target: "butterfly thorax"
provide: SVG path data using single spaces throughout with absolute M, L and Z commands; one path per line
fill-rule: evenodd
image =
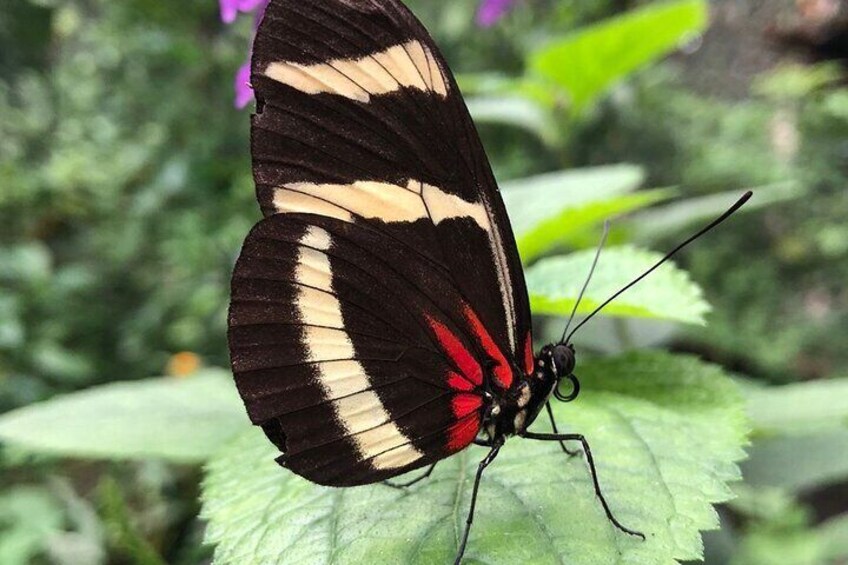
M 514 385 L 500 396 L 493 396 L 484 414 L 483 428 L 491 440 L 502 437 L 522 434 L 535 420 L 548 401 L 557 384 L 557 378 L 552 354 L 549 347 L 545 347 L 540 352 L 534 363 L 535 372 L 530 375 L 522 375 L 514 381 Z

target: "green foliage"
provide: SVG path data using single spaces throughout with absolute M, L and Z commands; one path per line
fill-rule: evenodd
M 469 98 L 465 101 L 477 125 L 493 124 L 504 125 L 526 130 L 534 134 L 543 142 L 552 146 L 556 145 L 559 140 L 559 131 L 546 110 L 532 101 L 522 97 L 514 95 L 510 96 L 484 96 Z
M 748 413 L 754 423 L 758 433 L 767 435 L 780 434 L 791 435 L 804 434 L 848 427 L 848 378 L 843 378 L 773 387 L 753 388 L 747 392 Z
M 138 378 L 161 373 L 171 353 L 193 349 L 219 365 L 225 363 L 223 331 L 229 272 L 238 243 L 254 220 L 244 117 L 231 109 L 231 72 L 244 56 L 242 43 L 220 33 L 214 2 L 198 1 L 168 5 L 148 0 L 72 2 L 38 2 L 40 8 L 0 8 L 1 26 L 49 30 L 38 64 L 10 67 L 0 80 L 0 208 L 0 286 L 0 407 L 5 409 L 68 390 L 117 378 Z M 24 44 L 10 42 L 0 52 L 21 49 Z
M 743 194 L 743 190 L 732 190 L 678 201 L 654 207 L 640 212 L 632 217 L 628 223 L 634 238 L 641 241 L 652 240 L 679 233 L 699 222 L 706 223 L 722 214 L 730 205 Z M 774 204 L 793 200 L 804 195 L 805 191 L 794 182 L 785 182 L 753 188 L 754 196 L 739 212 L 747 213 L 757 211 Z
M 756 94 L 777 99 L 793 101 L 802 99 L 825 87 L 838 83 L 844 73 L 837 63 L 824 63 L 813 66 L 789 65 L 780 66 L 770 73 L 760 77 L 754 82 L 753 89 Z
M 793 492 L 819 488 L 848 479 L 848 378 L 771 387 L 753 387 L 746 391 L 747 412 L 754 426 L 756 441 L 750 449 L 748 460 L 743 463 L 746 480 L 752 485 L 760 487 L 776 487 Z
M 748 451 L 749 458 L 741 464 L 746 483 L 735 488 L 739 497 L 730 504 L 732 509 L 745 517 L 744 530 L 735 536 L 732 563 L 743 565 L 749 563 L 777 564 L 786 562 L 818 564 L 848 557 L 848 547 L 845 543 L 848 514 L 838 515 L 819 524 L 814 523 L 812 508 L 795 498 L 803 493 L 824 492 L 848 479 L 848 432 L 845 401 L 845 378 L 831 381 L 810 382 L 778 387 L 748 386 L 745 393 L 748 414 L 754 427 L 756 440 Z
M 832 560 L 845 559 L 848 555 L 848 515 L 842 515 L 825 521 L 820 525 L 817 531 L 822 544 L 824 547 L 824 558 Z
M 650 283 L 637 285 L 603 310 L 603 315 L 668 320 L 699 324 L 703 324 L 709 306 L 704 300 L 700 289 L 685 272 L 667 263 L 651 275 Z M 525 270 L 532 311 L 537 314 L 568 316 L 572 310 L 594 259 L 595 250 L 586 250 L 581 252 L 542 260 Z M 662 258 L 660 254 L 627 246 L 609 248 L 604 250 L 589 286 L 578 308 L 578 313 L 589 314 L 604 301 Z
M 109 527 L 108 535 L 112 544 L 135 565 L 165 565 L 165 562 L 147 540 L 138 532 L 138 528 L 133 524 L 128 505 L 117 482 L 111 478 L 106 478 L 99 487 L 98 492 L 103 514 Z
M 63 511 L 56 499 L 43 489 L 35 487 L 16 487 L 0 495 L 0 561 L 5 565 L 26 565 L 33 562 L 36 557 L 40 555 L 48 539 L 59 534 L 62 530 L 64 525 Z
M 703 76 L 709 77 L 710 65 L 731 63 L 700 58 L 688 63 L 686 72 L 646 73 L 630 83 L 624 103 L 610 104 L 603 116 L 592 120 L 572 143 L 582 148 L 577 157 L 579 162 L 612 159 L 644 164 L 649 185 L 680 184 L 687 196 L 727 193 L 727 204 L 748 187 L 784 185 L 803 197 L 774 202 L 762 213 L 737 217 L 692 248 L 681 262 L 706 291 L 714 310 L 709 326 L 686 334 L 687 346 L 745 367 L 746 371 L 770 382 L 786 382 L 844 374 L 848 368 L 848 350 L 844 346 L 848 316 L 841 281 L 848 278 L 848 229 L 843 219 L 848 213 L 848 200 L 844 199 L 845 175 L 837 149 L 848 134 L 848 97 L 843 89 L 819 88 L 799 98 L 789 92 L 747 97 L 699 96 L 692 84 L 712 93 Z M 666 231 L 665 220 L 680 211 L 676 203 L 632 217 L 633 235 L 641 244 L 672 246 L 683 234 Z M 775 189 L 755 190 L 754 207 L 761 197 L 782 197 Z M 813 75 L 821 74 L 815 66 L 807 69 Z M 782 82 L 774 80 L 771 87 L 778 88 Z M 771 73 L 763 73 L 760 80 L 767 80 Z
M 543 78 L 566 90 L 573 111 L 578 112 L 591 102 L 609 86 L 638 69 L 677 49 L 685 40 L 692 39 L 705 28 L 707 21 L 708 3 L 702 0 L 685 0 L 673 2 L 652 4 L 617 17 L 586 27 L 531 54 L 530 67 Z
M 752 489 L 743 487 L 738 489 L 739 497 L 731 503 L 732 507 L 757 517 L 757 521 L 749 526 L 745 536 L 730 561 L 731 565 L 745 565 L 750 563 L 766 565 L 778 565 L 784 563 L 791 563 L 801 565 L 815 565 L 823 562 L 823 548 L 815 533 L 809 529 L 810 516 L 807 510 L 779 491 L 772 489 Z
M 619 165 L 556 172 L 508 182 L 503 185 L 502 192 L 522 259 L 526 263 L 558 247 L 580 246 L 590 229 L 605 220 L 651 205 L 668 197 L 668 191 L 656 190 L 633 193 L 644 181 L 644 173 L 639 167 L 623 164 Z
M 813 434 L 796 435 L 784 437 L 764 438 L 756 442 L 750 449 L 750 459 L 744 463 L 745 477 L 752 485 L 773 486 L 795 491 L 837 483 L 841 480 L 848 478 L 848 428 Z
M 247 423 L 230 376 L 223 371 L 215 370 L 180 380 L 173 378 L 154 379 L 131 383 L 115 383 L 36 404 L 0 416 L 0 437 L 5 443 L 30 451 L 68 457 L 123 459 L 139 459 L 160 458 L 179 463 L 198 463 L 207 459 L 241 427 Z
M 738 544 L 725 561 L 734 565 L 781 565 L 785 563 L 816 565 L 826 563 L 841 563 L 848 555 L 848 516 L 839 516 L 828 519 L 818 525 L 813 525 L 814 519 L 809 508 L 799 503 L 780 489 L 770 488 L 752 488 L 738 484 L 735 490 L 739 496 L 730 503 L 732 509 L 755 520 L 746 525 Z
M 468 558 L 489 563 L 610 563 L 622 560 L 634 563 L 668 563 L 675 559 L 696 559 L 702 554 L 698 530 L 717 527 L 717 519 L 709 504 L 730 498 L 726 481 L 740 478 L 734 462 L 740 458 L 745 428 L 740 397 L 719 369 L 691 359 L 658 353 L 642 354 L 585 363 L 581 369 L 585 392 L 576 404 L 557 407 L 557 416 L 590 440 L 604 491 L 620 521 L 648 534 L 645 542 L 616 531 L 607 520 L 595 497 L 583 458 L 567 459 L 556 445 L 517 439 L 509 441 L 484 478 Z M 209 464 L 204 489 L 204 516 L 209 522 L 206 541 L 216 544 L 216 563 L 289 563 L 316 560 L 340 563 L 443 563 L 452 559 L 467 508 L 474 471 L 485 450 L 473 447 L 439 464 L 430 479 L 405 493 L 380 485 L 347 489 L 320 488 L 280 469 L 274 461 L 275 451 L 256 431 L 239 438 Z M 548 429 L 543 421 L 536 427 Z
M 617 215 L 599 275 L 623 278 L 645 266 L 614 246 L 668 250 L 688 230 L 716 213 L 748 187 L 761 186 L 743 214 L 675 260 L 680 267 L 653 277 L 623 297 L 615 327 L 630 327 L 646 316 L 698 322 L 707 304 L 681 269 L 689 271 L 715 306 L 708 327 L 669 331 L 676 345 L 744 371 L 759 382 L 812 381 L 778 389 L 761 386 L 746 393 L 756 435 L 745 470 L 749 484 L 722 531 L 729 553 L 718 563 L 818 563 L 848 559 L 848 523 L 838 487 L 848 479 L 842 381 L 818 382 L 848 372 L 846 281 L 848 274 L 848 200 L 844 199 L 848 101 L 843 69 L 832 65 L 780 65 L 753 73 L 745 63 L 773 59 L 738 35 L 758 36 L 760 29 L 721 26 L 723 3 L 715 3 L 719 25 L 694 55 L 680 54 L 661 66 L 648 67 L 704 26 L 704 2 L 638 2 L 641 8 L 623 12 L 624 2 L 522 2 L 496 29 L 476 30 L 472 18 L 478 0 L 408 0 L 434 34 L 460 79 L 499 179 L 523 179 L 502 183 L 538 311 L 558 316 L 536 324 L 558 333 L 588 269 L 589 249 L 597 243 L 602 219 Z M 214 0 L 166 3 L 156 0 L 21 0 L 0 6 L 0 411 L 114 380 L 130 381 L 161 373 L 176 351 L 193 351 L 214 367 L 227 364 L 224 334 L 229 271 L 243 237 L 257 217 L 249 171 L 247 115 L 231 110 L 232 72 L 246 57 L 249 17 L 232 30 L 220 25 Z M 8 414 L 0 423 L 4 446 L 0 500 L 0 562 L 100 563 L 162 560 L 189 565 L 204 562 L 201 523 L 191 523 L 198 470 L 164 461 L 196 464 L 215 457 L 210 489 L 228 457 L 214 455 L 246 426 L 246 417 L 223 370 L 182 381 L 162 379 L 95 389 Z M 611 531 L 592 496 L 583 465 L 517 440 L 510 442 L 484 486 L 485 507 L 473 546 L 498 561 L 552 550 L 530 517 L 552 515 L 564 554 L 580 562 L 602 554 L 573 548 L 603 535 L 626 552 L 603 561 L 658 562 L 671 551 L 667 529 L 644 545 Z M 638 393 L 638 382 L 619 360 L 587 363 L 581 377 L 600 371 L 586 395 L 560 413 L 577 430 L 590 432 L 608 497 L 627 524 L 653 523 L 668 506 L 656 481 L 634 495 L 627 475 L 673 466 L 684 412 L 701 426 L 700 403 L 658 399 L 676 383 Z M 475 464 L 469 453 L 444 462 L 432 483 L 404 500 L 376 489 L 360 491 L 365 500 L 386 500 L 392 516 L 413 517 L 409 536 L 453 499 L 444 490 Z M 643 414 L 609 422 L 611 406 L 643 409 L 646 427 L 665 417 L 669 437 L 651 437 L 648 443 L 669 453 L 657 461 L 628 458 L 610 432 L 629 422 L 638 430 Z M 234 481 L 220 499 L 209 499 L 210 540 L 240 529 L 229 520 L 265 503 Z M 303 488 L 322 503 L 327 495 L 278 470 L 267 447 L 243 437 L 261 493 Z M 681 528 L 680 556 L 696 555 L 695 530 L 708 522 L 706 498 L 681 505 L 670 524 L 677 526 L 695 513 L 704 519 Z M 449 558 L 458 521 L 445 520 L 420 560 Z M 277 548 L 301 527 L 248 532 L 247 540 Z M 340 494 L 344 520 L 375 520 L 350 491 Z M 535 476 L 536 453 L 562 484 L 521 485 L 518 477 Z M 669 380 L 700 372 L 701 366 L 663 358 Z M 709 472 L 729 458 L 705 444 L 696 462 Z M 581 312 L 607 296 L 598 277 Z M 57 457 L 122 459 L 109 465 L 61 461 Z M 716 409 L 709 428 L 725 429 L 727 412 Z M 762 12 L 782 22 L 779 3 L 762 3 Z M 515 494 L 532 503 L 522 517 L 520 504 L 498 500 Z M 218 551 L 225 556 L 242 547 L 229 536 Z M 673 192 L 639 187 L 675 186 L 680 198 L 665 204 Z M 402 543 L 399 535 L 374 543 L 377 548 Z M 229 451 L 236 473 L 247 463 Z M 821 522 L 821 500 L 835 516 Z M 599 333 L 606 351 L 619 342 Z M 84 499 L 95 495 L 101 517 Z M 350 547 L 370 552 L 366 539 Z M 600 389 L 611 378 L 617 390 Z M 315 506 L 319 521 L 330 514 Z

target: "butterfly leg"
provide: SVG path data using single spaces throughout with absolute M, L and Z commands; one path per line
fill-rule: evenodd
M 436 462 L 429 466 L 429 467 L 424 474 L 416 478 L 403 483 L 394 483 L 388 480 L 382 481 L 382 484 L 393 488 L 400 489 L 404 489 L 414 485 L 424 480 L 430 476 L 436 466 Z
M 467 517 L 466 524 L 460 546 L 455 559 L 455 565 L 460 565 L 463 556 L 465 551 L 473 519 L 480 482 L 482 477 L 483 472 L 486 468 L 497 456 L 500 449 L 504 442 L 504 438 L 496 438 L 490 451 L 478 466 L 473 487 L 470 509 Z
M 543 441 L 579 441 L 583 448 L 590 469 L 596 495 L 600 501 L 608 519 L 620 530 L 628 534 L 640 537 L 644 540 L 646 535 L 630 529 L 622 525 L 613 515 L 601 491 L 594 462 L 589 445 L 585 437 L 579 434 L 554 434 L 525 432 L 522 436 L 526 438 Z
M 552 408 L 550 402 L 546 402 L 546 408 L 554 434 L 559 434 L 558 428 L 555 420 Z M 579 454 L 579 451 L 573 451 L 567 448 L 564 441 L 560 441 L 559 444 L 564 453 L 566 453 L 569 457 L 573 457 Z

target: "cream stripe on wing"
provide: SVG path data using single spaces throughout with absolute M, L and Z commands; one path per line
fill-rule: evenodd
M 309 247 L 301 249 L 298 259 L 298 280 L 301 284 L 319 289 L 326 290 L 330 289 L 332 277 L 329 266 L 329 262 L 325 253 Z
M 332 389 L 334 396 L 329 399 L 334 400 L 356 394 L 362 390 L 362 380 L 367 378 L 363 368 L 359 362 L 346 360 L 344 361 L 339 361 L 328 364 L 327 369 L 321 376 L 326 384 L 326 389 Z
M 348 77 L 341 68 L 331 64 L 304 65 L 291 62 L 273 63 L 266 69 L 266 75 L 270 78 L 293 87 L 308 94 L 329 93 L 339 95 L 362 102 L 368 102 L 370 98 L 370 93 Z
M 447 219 L 466 217 L 473 219 L 476 224 L 488 232 L 491 228 L 486 209 L 478 203 L 468 202 L 455 195 L 428 184 L 422 184 L 422 197 L 427 206 L 434 223 L 438 224 Z
M 335 184 L 291 183 L 275 190 L 273 201 L 277 213 L 308 213 L 336 218 L 351 223 L 354 215 L 367 219 L 376 219 L 387 223 L 398 222 L 412 222 L 430 217 L 435 224 L 454 218 L 469 218 L 487 232 L 491 231 L 489 216 L 485 207 L 481 203 L 469 202 L 438 187 L 423 183 L 417 180 L 409 180 L 406 186 L 370 181 L 357 181 L 349 185 Z
M 405 87 L 438 94 L 443 98 L 447 96 L 448 88 L 443 74 L 433 54 L 427 46 L 417 41 L 411 41 L 356 59 L 335 59 L 322 63 L 309 65 L 288 61 L 271 62 L 266 68 L 264 74 L 274 80 L 308 94 L 330 93 L 365 103 L 373 96 L 391 93 Z
M 329 328 L 344 329 L 344 324 L 337 307 L 337 301 L 333 295 L 323 291 L 308 287 L 301 287 L 299 290 L 298 300 L 300 319 L 305 325 L 320 326 Z
M 512 276 L 500 231 L 495 225 L 495 229 L 489 229 L 488 234 L 498 277 L 499 286 L 501 291 L 502 301 L 506 318 L 507 330 L 511 351 L 515 351 L 517 340 L 515 323 L 516 316 L 513 298 Z M 493 223 L 496 217 L 491 205 L 483 193 L 483 204 L 487 215 Z
M 372 465 L 376 468 L 398 468 L 406 465 L 420 457 L 420 452 L 411 444 L 399 446 L 389 451 L 380 454 L 372 459 Z
M 313 196 L 292 190 L 282 189 L 277 189 L 274 194 L 273 202 L 275 210 L 279 213 L 310 213 L 334 218 L 351 223 L 352 217 L 349 212 L 331 203 Z
M 426 210 L 420 195 L 403 187 L 391 184 L 369 181 L 357 181 L 350 185 L 295 183 L 285 185 L 285 189 L 317 198 L 321 201 L 329 201 L 341 208 L 363 217 L 380 219 L 386 222 L 407 222 L 426 217 Z M 284 202 L 286 197 L 281 197 Z
M 325 253 L 333 246 L 330 234 L 321 228 L 311 227 L 300 241 L 302 245 L 294 278 L 298 286 L 294 302 L 299 318 L 306 324 L 315 324 L 305 328 L 303 336 L 308 362 L 316 363 L 317 379 L 328 399 L 332 400 L 338 420 L 352 438 L 361 457 L 370 460 L 374 469 L 394 469 L 413 463 L 423 456 L 391 419 L 377 394 L 373 391 L 364 367 L 354 359 L 356 350 L 344 328 L 340 302 L 334 295 L 308 288 L 317 284 L 332 291 L 332 274 L 329 256 Z
M 308 213 L 331 217 L 347 222 L 353 222 L 355 216 L 387 222 L 414 222 L 428 217 L 437 225 L 444 221 L 456 218 L 470 218 L 486 232 L 491 246 L 505 313 L 511 350 L 515 350 L 517 339 L 515 335 L 515 314 L 512 296 L 512 277 L 500 232 L 491 225 L 495 215 L 483 194 L 483 202 L 469 202 L 440 188 L 411 178 L 405 186 L 373 181 L 357 181 L 347 185 L 338 184 L 292 183 L 275 190 L 273 202 L 277 213 Z
M 515 334 L 516 315 L 512 295 L 512 277 L 500 231 L 491 224 L 497 216 L 483 193 L 483 202 L 469 202 L 440 188 L 411 178 L 405 186 L 373 181 L 357 181 L 347 185 L 337 184 L 291 183 L 275 190 L 273 202 L 277 213 L 308 213 L 331 217 L 350 223 L 354 221 L 354 216 L 386 222 L 414 222 L 428 217 L 437 225 L 444 221 L 457 218 L 469 218 L 486 231 L 492 251 L 492 259 L 495 265 L 505 313 L 511 350 L 515 350 L 518 340 Z

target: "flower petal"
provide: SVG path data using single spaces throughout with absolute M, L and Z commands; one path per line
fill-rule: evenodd
M 482 0 L 478 10 L 476 19 L 478 24 L 483 27 L 490 27 L 497 23 L 513 6 L 515 0 Z
M 219 0 L 220 11 L 222 21 L 228 24 L 232 23 L 236 20 L 239 13 L 247 13 L 257 11 L 256 17 L 259 19 L 267 6 L 269 0 Z
M 239 10 L 243 12 L 250 12 L 254 10 L 260 6 L 267 5 L 268 0 L 236 0 L 238 3 Z
M 219 0 L 220 14 L 221 20 L 225 23 L 229 24 L 234 22 L 238 14 L 240 0 Z
M 250 62 L 247 62 L 238 69 L 235 80 L 235 104 L 236 108 L 241 109 L 247 106 L 253 99 L 254 94 L 250 82 Z

